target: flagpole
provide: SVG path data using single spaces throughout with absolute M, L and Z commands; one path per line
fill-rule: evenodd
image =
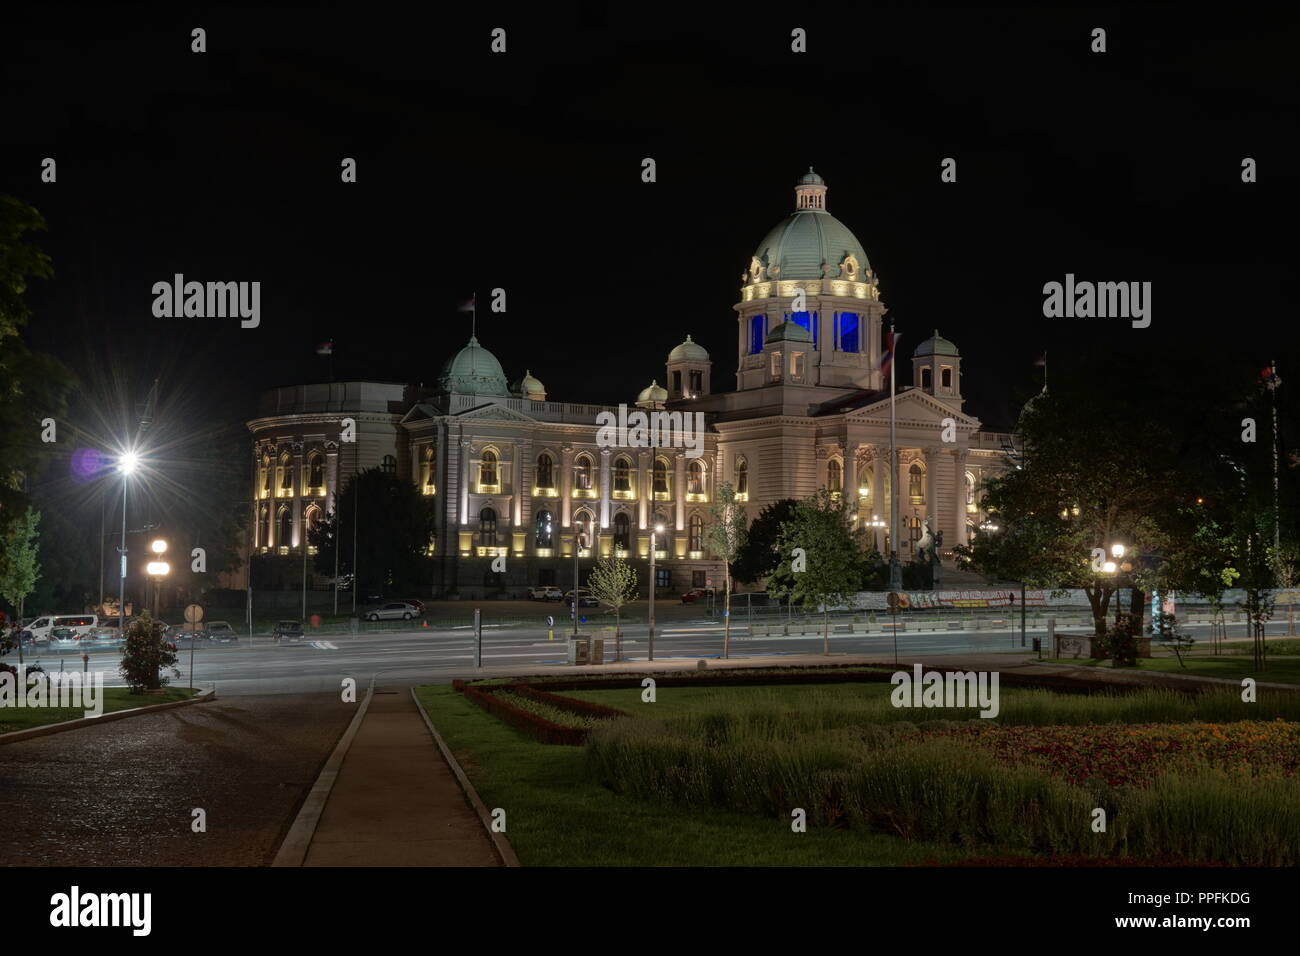
M 1281 383 L 1277 373 L 1277 362 L 1273 359 L 1270 370 L 1271 376 L 1270 389 L 1272 400 L 1273 438 L 1273 465 L 1274 530 L 1273 541 L 1275 562 L 1280 551 L 1279 496 L 1279 448 L 1277 398 L 1277 385 Z
M 898 507 L 898 474 L 896 444 L 896 424 L 895 411 L 896 377 L 895 371 L 897 363 L 894 323 L 891 317 L 890 330 L 890 451 L 889 457 L 890 476 L 890 539 L 889 586 L 891 590 L 897 591 L 902 589 L 901 566 L 898 559 Z

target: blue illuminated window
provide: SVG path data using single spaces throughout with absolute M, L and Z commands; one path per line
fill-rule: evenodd
M 838 350 L 843 352 L 854 353 L 860 352 L 859 317 L 857 313 L 843 312 L 839 314 L 837 325 Z
M 750 348 L 751 354 L 757 354 L 762 352 L 765 338 L 765 315 L 756 315 L 751 317 L 750 336 Z

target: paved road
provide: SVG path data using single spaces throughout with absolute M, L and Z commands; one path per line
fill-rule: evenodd
M 353 678 L 362 689 L 373 675 L 391 687 L 445 681 L 475 674 L 475 641 L 471 627 L 438 630 L 427 628 L 362 635 L 332 635 L 281 647 L 265 637 L 197 650 L 194 655 L 196 686 L 215 686 L 221 696 L 324 692 L 337 693 L 344 679 Z M 566 662 L 568 632 L 558 627 L 549 641 L 546 626 L 488 625 L 483 628 L 482 662 L 485 670 L 522 669 L 541 671 Z M 1006 629 L 909 631 L 898 634 L 898 650 L 905 656 L 1021 650 L 1019 631 Z M 701 614 L 679 609 L 675 620 L 661 620 L 655 640 L 655 659 L 720 657 L 722 645 L 722 627 Z M 823 637 L 810 624 L 807 633 L 784 636 L 751 636 L 740 617 L 733 628 L 731 656 L 820 653 Z M 893 634 L 831 634 L 831 653 L 893 657 Z M 647 630 L 644 623 L 625 628 L 624 654 L 633 661 L 647 659 Z M 104 671 L 107 685 L 122 684 L 116 673 L 118 653 L 108 649 L 91 654 L 90 667 Z M 180 651 L 182 682 L 188 682 L 189 651 Z M 40 662 L 48 669 L 57 669 L 60 658 L 46 652 Z M 1229 625 L 1229 637 L 1245 638 L 1245 625 Z M 63 657 L 65 667 L 81 666 L 78 655 Z M 1090 627 L 1063 629 L 1063 633 L 1089 633 Z M 606 640 L 606 659 L 612 659 L 613 640 Z M 592 620 L 605 621 L 598 611 L 589 613 Z M 1193 635 L 1204 635 L 1205 629 L 1191 626 Z M 1046 633 L 1030 627 L 1029 637 Z
M 273 858 L 301 802 L 356 709 L 331 693 L 306 696 L 246 696 L 233 700 L 219 700 L 7 744 L 0 751 L 0 797 L 6 836 L 0 843 L 0 866 L 96 866 L 265 865 Z M 193 808 L 206 810 L 207 833 L 191 832 Z

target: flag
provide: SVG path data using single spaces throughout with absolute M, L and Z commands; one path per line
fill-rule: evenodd
M 1047 361 L 1047 354 L 1045 353 L 1036 358 L 1033 364 L 1034 367 L 1046 367 Z
M 880 366 L 883 378 L 882 381 L 889 377 L 893 356 L 899 339 L 901 339 L 901 334 L 897 334 L 892 331 L 886 333 L 884 350 L 882 354 Z
M 1275 366 L 1271 365 L 1261 370 L 1261 377 L 1266 387 L 1270 389 L 1274 389 L 1282 382 L 1276 372 Z
M 318 356 L 331 356 L 333 351 L 333 344 L 332 340 L 330 340 L 317 345 L 315 351 Z
M 475 295 L 471 295 L 468 299 L 463 300 L 459 305 L 457 309 L 458 312 L 475 312 Z

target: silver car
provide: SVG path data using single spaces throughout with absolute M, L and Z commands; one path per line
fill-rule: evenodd
M 419 609 L 413 605 L 405 602 L 389 602 L 380 607 L 366 612 L 362 612 L 361 616 L 367 621 L 394 620 L 411 620 L 419 615 Z

